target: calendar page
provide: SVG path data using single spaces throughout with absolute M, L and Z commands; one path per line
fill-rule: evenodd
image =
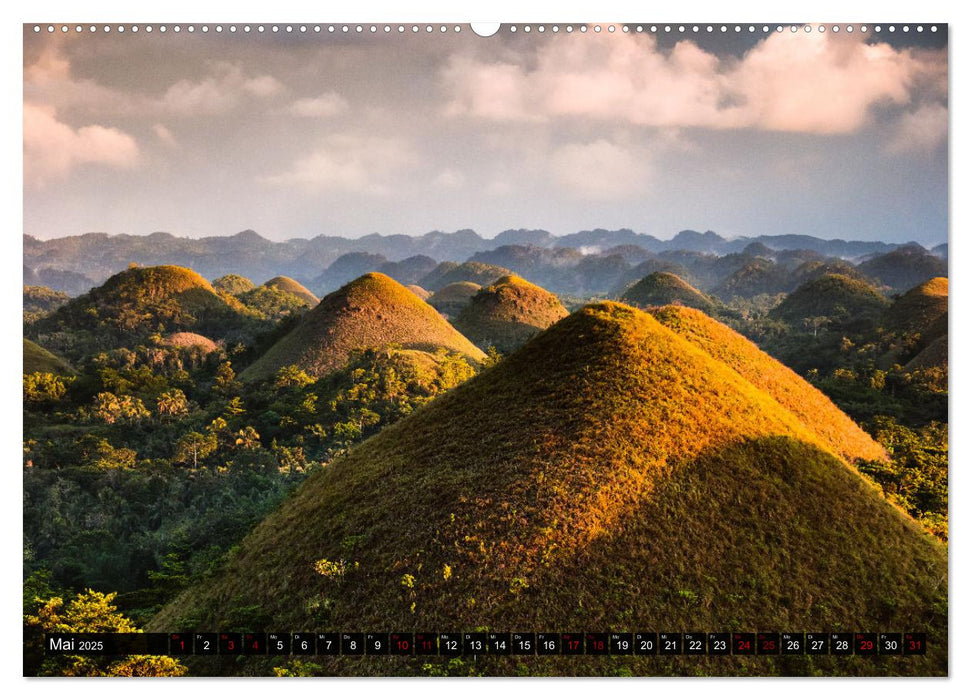
M 948 23 L 104 23 L 23 24 L 23 672 L 25 676 L 636 676 L 948 676 Z

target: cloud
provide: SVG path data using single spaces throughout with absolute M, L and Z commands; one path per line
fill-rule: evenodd
M 160 123 L 153 124 L 153 131 L 161 143 L 171 148 L 178 148 L 179 145 L 170 130 L 164 125 Z
M 347 100 L 335 92 L 329 92 L 316 97 L 299 99 L 292 103 L 287 111 L 292 115 L 303 117 L 333 117 L 346 111 L 349 106 Z
M 336 134 L 327 138 L 320 147 L 309 154 L 296 160 L 288 170 L 262 179 L 265 183 L 276 186 L 296 186 L 310 192 L 339 191 L 363 194 L 384 194 L 393 190 L 391 178 L 402 169 L 415 161 L 415 155 L 408 144 L 395 138 L 346 134 Z
M 283 92 L 285 88 L 281 82 L 270 75 L 248 76 L 238 64 L 219 62 L 210 65 L 211 74 L 201 80 L 181 80 L 169 87 L 159 102 L 159 108 L 163 111 L 179 115 L 212 115 L 230 111 L 238 106 L 243 98 L 248 96 L 260 99 L 265 99 Z
M 80 78 L 73 75 L 69 58 L 63 52 L 63 42 L 53 40 L 24 71 L 24 97 L 36 104 L 45 104 L 60 110 L 79 110 L 94 116 L 184 117 L 197 115 L 208 116 L 229 112 L 238 107 L 247 99 L 265 101 L 287 91 L 282 82 L 269 74 L 250 74 L 240 63 L 221 61 L 208 62 L 198 69 L 198 77 L 183 79 L 166 86 L 158 84 L 143 87 L 143 92 L 126 91 L 104 85 L 87 78 Z
M 25 102 L 24 107 L 24 181 L 40 186 L 66 175 L 76 166 L 88 163 L 117 168 L 130 168 L 136 164 L 139 154 L 137 143 L 132 136 L 117 129 L 94 124 L 75 129 L 57 119 L 52 108 Z
M 432 181 L 432 185 L 438 188 L 452 190 L 460 188 L 465 184 L 466 179 L 463 173 L 459 171 L 450 168 L 446 168 L 440 172 Z
M 932 152 L 942 144 L 946 143 L 948 135 L 948 110 L 946 106 L 939 104 L 924 104 L 914 111 L 905 114 L 900 117 L 893 137 L 887 147 L 889 153 L 903 153 L 907 152 L 926 153 Z
M 466 55 L 454 56 L 440 76 L 447 96 L 446 114 L 504 121 L 545 121 L 565 117 L 665 128 L 750 129 L 811 133 L 849 133 L 865 125 L 874 104 L 908 104 L 920 77 L 943 71 L 940 53 L 893 48 L 883 43 L 867 44 L 860 35 L 773 33 L 740 58 L 717 56 L 684 39 L 667 52 L 660 49 L 654 36 L 597 36 L 551 37 L 532 55 L 523 55 L 517 60 L 489 61 Z
M 558 183 L 572 193 L 594 200 L 607 201 L 624 199 L 641 191 L 647 186 L 650 174 L 650 168 L 645 159 L 639 157 L 630 150 L 604 139 L 588 143 L 571 143 L 557 148 L 551 156 L 552 175 Z

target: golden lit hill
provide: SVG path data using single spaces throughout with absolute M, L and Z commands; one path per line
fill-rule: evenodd
M 31 326 L 30 335 L 52 349 L 74 356 L 114 347 L 135 345 L 151 334 L 190 331 L 217 338 L 238 330 L 252 319 L 252 314 L 233 297 L 216 291 L 209 282 L 190 269 L 171 265 L 151 267 L 133 266 L 111 277 L 103 284 L 74 299 Z
M 948 301 L 948 279 L 944 277 L 936 277 L 913 288 L 894 301 L 886 313 L 885 324 L 888 330 L 901 334 L 918 333 L 931 337 L 936 337 L 947 331 Z
M 147 625 L 151 631 L 205 629 L 466 630 L 752 630 L 916 630 L 928 632 L 927 657 L 602 657 L 592 656 L 463 658 L 463 674 L 858 674 L 947 674 L 947 550 L 837 456 L 799 417 L 728 365 L 637 309 L 610 302 L 585 307 L 541 333 L 512 355 L 353 448 L 348 455 L 313 473 L 281 507 L 253 530 L 220 570 L 175 598 Z M 417 674 L 448 668 L 446 658 L 319 658 L 322 673 Z M 247 666 L 251 673 L 267 673 L 282 661 L 266 659 Z M 206 659 L 188 659 L 205 673 Z
M 474 295 L 481 289 L 481 285 L 471 282 L 455 282 L 440 289 L 431 295 L 427 300 L 430 305 L 448 318 L 455 316 L 466 306 Z
M 161 345 L 169 347 L 194 348 L 199 348 L 206 352 L 212 352 L 218 349 L 218 345 L 210 339 L 202 335 L 189 332 L 177 332 L 165 336 L 160 342 Z
M 481 348 L 495 347 L 500 352 L 507 353 L 520 347 L 538 332 L 545 329 L 568 314 L 556 295 L 515 275 L 509 275 L 501 278 L 493 284 L 478 291 L 452 322 L 457 329 Z
M 416 284 L 410 284 L 405 286 L 417 296 L 426 302 L 432 294 L 429 291 L 420 286 Z
M 776 307 L 770 312 L 770 316 L 795 324 L 802 324 L 806 318 L 821 317 L 840 320 L 859 319 L 877 319 L 889 305 L 887 299 L 880 294 L 867 282 L 840 274 L 825 274 L 803 284 L 790 294 Z
M 409 349 L 434 351 L 440 347 L 462 353 L 477 361 L 485 355 L 450 325 L 439 313 L 399 283 L 380 273 L 368 273 L 327 296 L 312 310 L 304 315 L 298 325 L 241 374 L 241 379 L 250 380 L 270 376 L 283 366 L 296 365 L 313 376 L 321 376 L 342 366 L 354 350 L 394 345 Z
M 655 272 L 648 275 L 627 289 L 621 297 L 621 301 L 639 307 L 651 307 L 677 304 L 699 309 L 710 313 L 720 306 L 719 302 L 696 289 L 676 275 L 669 272 Z
M 274 289 L 292 294 L 307 302 L 309 305 L 314 306 L 320 302 L 319 298 L 298 282 L 288 277 L 282 276 L 278 276 L 267 281 L 262 286 L 267 288 Z
M 435 292 L 455 282 L 472 282 L 482 286 L 491 284 L 503 276 L 513 274 L 510 270 L 503 267 L 480 262 L 470 261 L 459 265 L 449 262 L 441 263 L 418 282 L 423 287 Z
M 35 343 L 25 338 L 23 342 L 23 374 L 39 372 L 70 376 L 76 374 L 69 363 Z
M 737 332 L 697 310 L 676 306 L 669 306 L 652 311 L 657 320 L 686 340 L 737 372 L 753 385 L 770 395 L 827 444 L 829 450 L 849 461 L 886 459 L 886 454 L 883 448 L 832 403 L 826 396 L 787 367 L 759 349 L 756 345 Z

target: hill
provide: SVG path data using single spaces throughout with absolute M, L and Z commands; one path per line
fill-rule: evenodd
M 23 338 L 23 373 L 28 374 L 36 372 L 44 372 L 53 374 L 70 376 L 75 374 L 74 369 L 64 360 L 34 342 Z
M 697 310 L 675 306 L 668 306 L 651 312 L 657 320 L 686 340 L 737 372 L 753 385 L 771 396 L 825 442 L 828 449 L 848 461 L 886 459 L 886 452 L 822 393 L 787 367 L 764 352 L 742 335 Z
M 912 334 L 917 333 L 931 338 L 938 336 L 947 331 L 948 303 L 949 282 L 947 278 L 937 277 L 916 286 L 894 301 L 887 310 L 884 320 L 887 330 L 900 334 Z
M 252 281 L 245 277 L 235 274 L 227 274 L 212 281 L 212 287 L 218 291 L 235 296 L 254 289 L 256 286 Z
M 790 294 L 776 307 L 769 312 L 771 317 L 783 320 L 795 325 L 801 325 L 806 318 L 819 317 L 842 321 L 879 318 L 889 305 L 889 301 L 867 283 L 841 274 L 825 274 L 803 284 Z
M 501 278 L 493 284 L 478 291 L 453 321 L 456 328 L 480 348 L 495 347 L 500 353 L 507 353 L 520 347 L 533 336 L 567 315 L 567 311 L 554 294 L 515 275 L 510 275 Z
M 381 265 L 378 271 L 405 285 L 415 284 L 422 278 L 433 270 L 438 265 L 434 259 L 425 255 L 415 255 L 400 261 L 388 262 Z
M 650 307 L 677 304 L 700 309 L 709 313 L 713 312 L 720 304 L 715 300 L 696 289 L 674 274 L 667 272 L 654 272 L 633 285 L 624 292 L 620 301 L 640 307 Z
M 210 339 L 199 334 L 188 332 L 177 332 L 165 336 L 160 342 L 161 345 L 169 347 L 194 348 L 199 348 L 206 352 L 212 352 L 218 350 L 218 345 Z
M 494 265 L 477 262 L 466 262 L 459 265 L 447 262 L 441 264 L 424 277 L 418 283 L 426 289 L 435 292 L 450 284 L 457 282 L 472 282 L 481 286 L 491 284 L 501 277 L 512 274 L 510 270 Z
M 481 285 L 471 282 L 457 282 L 447 285 L 438 290 L 427 299 L 428 303 L 449 319 L 458 314 L 469 302 L 474 295 L 481 289 Z
M 431 293 L 423 288 L 416 284 L 410 284 L 405 286 L 417 296 L 424 301 L 426 301 L 431 297 Z
M 946 277 L 948 273 L 947 261 L 930 253 L 920 246 L 910 245 L 901 247 L 887 253 L 873 257 L 859 264 L 858 269 L 864 274 L 895 290 L 902 291 L 920 284 L 931 278 Z
M 178 596 L 147 625 L 150 630 L 184 629 L 499 630 L 855 630 L 910 629 L 928 632 L 926 657 L 750 657 L 740 664 L 737 657 L 483 657 L 461 660 L 467 674 L 861 674 L 947 674 L 946 549 L 841 460 L 790 411 L 731 368 L 643 312 L 613 302 L 586 306 L 542 333 L 507 358 L 356 447 L 345 457 L 312 474 L 278 510 L 258 525 L 217 573 Z M 368 657 L 319 660 L 322 674 L 418 674 L 425 663 L 446 670 L 437 659 Z M 254 661 L 250 672 L 267 674 L 271 663 Z
M 767 259 L 759 257 L 752 260 L 730 274 L 711 290 L 712 295 L 724 301 L 728 302 L 737 297 L 747 298 L 762 294 L 776 294 L 786 290 L 788 282 L 788 275 L 784 268 Z
M 933 339 L 912 359 L 905 365 L 905 369 L 909 371 L 924 369 L 939 368 L 946 371 L 948 368 L 948 334 L 946 333 Z
M 367 273 L 377 271 L 388 262 L 386 257 L 380 253 L 358 252 L 349 252 L 342 255 L 332 262 L 324 272 L 312 281 L 312 286 L 319 293 L 323 294 L 338 288 Z
M 159 332 L 192 331 L 217 339 L 246 328 L 254 317 L 236 299 L 216 291 L 209 282 L 190 269 L 168 265 L 153 267 L 132 267 L 109 278 L 104 284 L 69 302 L 31 326 L 30 335 L 52 349 L 73 357 L 100 350 L 124 346 L 130 347 Z
M 463 353 L 473 359 L 482 359 L 484 354 L 446 322 L 439 313 L 399 283 L 380 273 L 369 273 L 326 296 L 319 305 L 304 315 L 295 328 L 277 342 L 239 376 L 246 381 L 269 376 L 284 366 L 296 365 L 313 376 L 321 376 L 341 367 L 355 350 L 393 345 L 408 349 L 432 351 L 443 348 Z
M 265 282 L 262 286 L 266 288 L 273 289 L 291 294 L 303 300 L 312 307 L 319 303 L 319 298 L 298 282 L 288 277 L 282 276 L 277 276 Z

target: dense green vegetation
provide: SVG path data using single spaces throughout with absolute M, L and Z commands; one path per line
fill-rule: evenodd
M 34 286 L 24 285 L 23 290 L 23 320 L 26 325 L 42 318 L 66 303 L 69 299 L 68 294 L 42 286 Z
M 476 367 L 461 355 L 442 350 L 433 353 L 389 347 L 353 354 L 343 368 L 317 381 L 295 367 L 285 367 L 265 381 L 242 385 L 235 377 L 232 358 L 221 351 L 209 352 L 197 345 L 169 346 L 158 344 L 98 353 L 81 364 L 77 376 L 63 377 L 48 373 L 24 374 L 24 487 L 25 573 L 49 572 L 51 582 L 70 592 L 90 588 L 120 592 L 116 603 L 141 624 L 178 590 L 206 572 L 313 470 L 318 469 L 348 448 L 473 375 Z

